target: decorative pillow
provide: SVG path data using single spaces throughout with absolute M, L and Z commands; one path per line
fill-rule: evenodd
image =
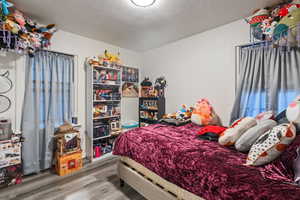
M 210 125 L 222 125 L 220 119 L 216 113 L 214 111 L 211 105 L 207 99 L 200 99 L 196 104 L 192 113 L 191 120 L 194 123 L 201 126 Z
M 258 122 L 270 119 L 274 120 L 273 119 L 275 118 L 274 113 L 273 111 L 265 111 L 267 112 L 263 112 L 257 115 L 255 118 L 257 121 Z
M 243 134 L 250 128 L 256 125 L 257 123 L 255 119 L 250 117 L 244 117 L 246 118 L 242 118 L 234 122 L 231 127 L 230 127 L 223 132 L 219 138 L 219 143 L 224 146 L 230 146 L 235 144 L 235 143 L 240 137 Z
M 235 147 L 238 151 L 245 152 L 249 151 L 251 147 L 260 136 L 271 129 L 277 125 L 277 124 L 274 120 L 268 119 L 260 122 L 255 126 L 249 129 L 236 141 L 235 146 Z
M 256 142 L 252 146 L 248 155 L 246 165 L 250 165 L 257 166 L 263 165 L 269 163 L 278 157 L 287 147 L 294 139 L 296 135 L 295 125 L 291 124 L 281 124 L 268 131 L 259 137 Z

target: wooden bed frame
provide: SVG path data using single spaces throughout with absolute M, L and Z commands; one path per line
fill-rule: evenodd
M 127 157 L 121 157 L 118 166 L 118 174 L 121 180 L 121 186 L 123 182 L 125 182 L 137 191 L 142 195 L 149 200 L 205 200 L 199 197 L 192 193 L 185 190 L 174 184 L 167 181 L 145 167 L 131 159 Z

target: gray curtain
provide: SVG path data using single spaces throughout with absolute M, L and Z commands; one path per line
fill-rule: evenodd
M 25 94 L 23 109 L 22 124 L 22 130 L 25 140 L 22 153 L 23 161 L 24 174 L 36 173 L 42 170 L 50 168 L 52 164 L 53 150 L 53 137 L 55 129 L 66 121 L 70 121 L 72 116 L 73 100 L 73 85 L 74 57 L 45 51 L 40 51 L 33 57 L 26 57 Z
M 250 47 L 242 48 L 240 54 L 240 71 L 238 79 L 239 79 L 235 101 L 231 116 L 231 122 L 241 117 L 250 116 L 255 116 L 261 112 L 271 110 L 277 113 L 282 112 L 296 96 L 300 94 L 300 52 L 299 48 L 292 48 L 289 52 L 278 48 L 273 48 L 270 46 L 258 46 L 256 47 Z

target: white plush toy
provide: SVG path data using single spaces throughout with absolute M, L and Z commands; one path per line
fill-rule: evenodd
M 293 123 L 298 127 L 300 127 L 300 96 L 299 96 L 291 103 L 290 103 L 286 111 L 286 116 L 289 121 Z

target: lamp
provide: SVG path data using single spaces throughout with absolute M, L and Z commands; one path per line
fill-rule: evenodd
M 148 7 L 154 4 L 156 0 L 130 0 L 133 4 L 139 7 Z

